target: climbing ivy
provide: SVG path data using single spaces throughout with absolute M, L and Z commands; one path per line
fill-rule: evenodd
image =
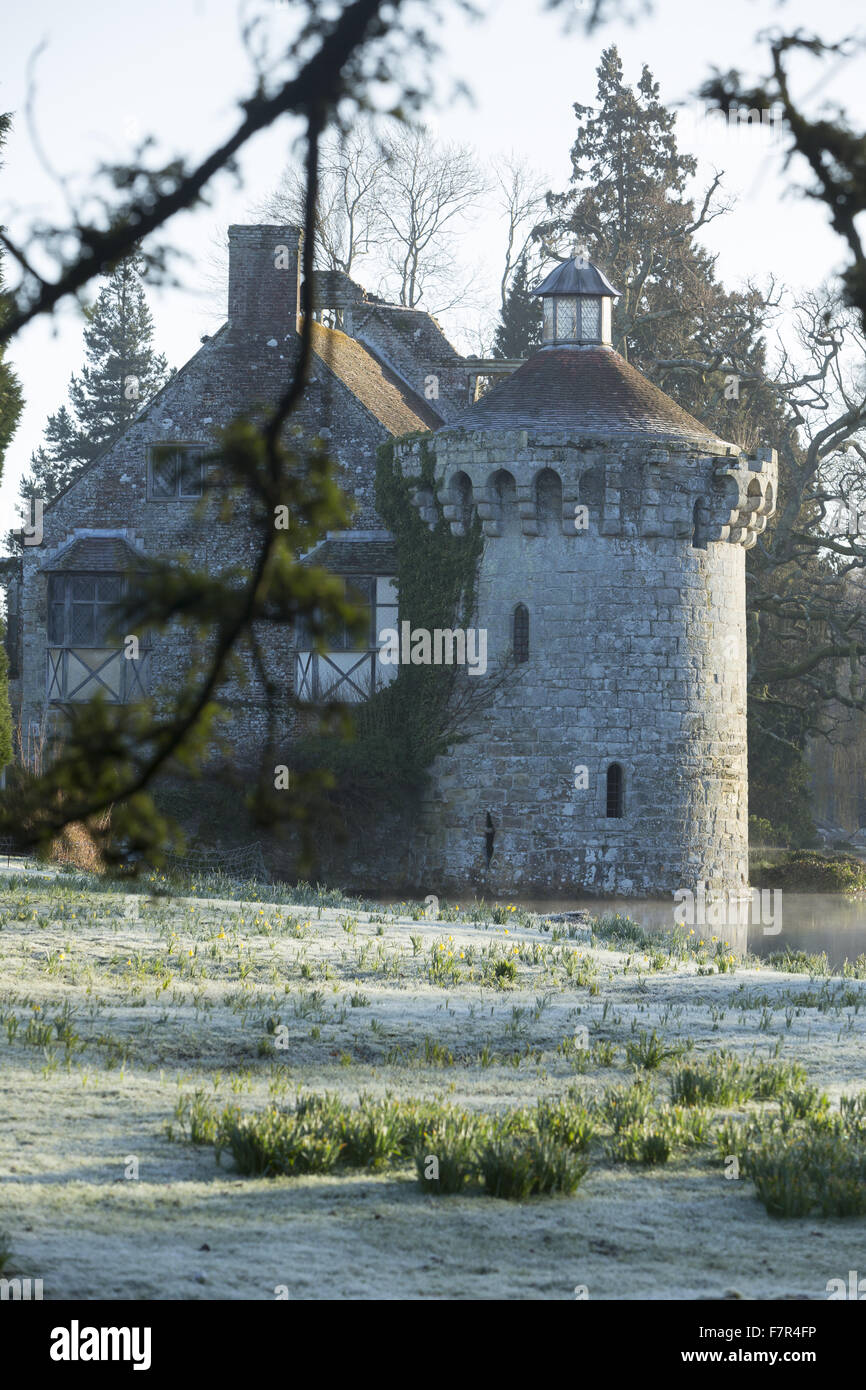
M 475 514 L 465 536 L 453 535 L 438 498 L 434 473 L 435 458 L 426 435 L 410 436 L 398 441 L 392 440 L 379 447 L 376 478 L 376 507 L 395 540 L 397 555 L 397 584 L 401 622 L 408 619 L 413 626 L 430 629 L 471 625 L 476 600 L 478 569 L 483 549 L 481 522 Z M 417 439 L 422 470 L 419 478 L 406 479 L 396 459 L 396 446 Z M 432 530 L 411 501 L 414 489 L 424 488 L 432 500 L 437 517 Z M 444 681 L 431 681 L 431 686 L 447 686 L 455 668 L 426 666 L 400 668 L 400 675 L 445 676 Z
M 434 759 L 464 737 L 460 716 L 484 703 L 484 696 L 477 686 L 469 702 L 455 701 L 455 688 L 465 675 L 457 666 L 399 664 L 395 680 L 353 710 L 353 738 L 322 736 L 306 738 L 296 745 L 296 766 L 326 768 L 332 775 L 331 803 L 344 814 L 369 812 L 374 807 L 405 802 L 424 785 Z M 481 523 L 475 515 L 464 536 L 453 536 L 436 494 L 435 459 L 426 435 L 411 435 L 384 443 L 378 451 L 375 493 L 378 513 L 396 540 L 399 621 L 430 630 L 471 626 L 476 601 L 478 570 L 483 548 Z M 396 458 L 396 445 L 418 439 L 422 474 L 407 481 Z M 411 501 L 414 487 L 428 489 L 437 516 L 432 530 Z

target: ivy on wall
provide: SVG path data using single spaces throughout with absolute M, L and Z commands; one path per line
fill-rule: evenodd
M 332 775 L 331 803 L 343 816 L 364 815 L 381 806 L 406 804 L 424 785 L 434 759 L 466 736 L 462 726 L 467 717 L 492 699 L 498 682 L 476 683 L 467 693 L 465 672 L 455 665 L 398 665 L 396 679 L 352 710 L 353 735 L 348 739 L 331 735 L 312 736 L 296 741 L 295 764 L 299 769 L 324 768 Z M 434 456 L 427 435 L 410 436 L 384 443 L 378 450 L 375 494 L 377 509 L 396 543 L 399 620 L 427 630 L 471 627 L 476 600 L 478 572 L 484 541 L 480 520 L 474 516 L 465 536 L 454 537 L 437 498 L 434 477 Z M 405 480 L 396 457 L 396 444 L 420 440 L 421 477 Z M 413 490 L 420 485 L 432 494 L 437 518 L 432 530 L 412 503 Z

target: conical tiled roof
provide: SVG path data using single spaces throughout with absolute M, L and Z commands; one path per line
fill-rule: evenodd
M 726 447 L 717 437 L 609 347 L 543 347 L 448 425 L 468 430 L 505 428 L 568 429 L 573 435 L 626 437 L 649 436 L 696 443 L 703 446 Z

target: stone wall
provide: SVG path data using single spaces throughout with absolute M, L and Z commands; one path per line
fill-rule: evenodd
M 467 479 L 487 537 L 481 566 L 476 624 L 487 630 L 490 667 L 509 658 L 516 604 L 529 611 L 529 660 L 512 668 L 494 706 L 476 719 L 471 738 L 434 764 L 430 791 L 411 825 L 391 826 L 382 858 L 369 838 L 339 856 L 344 879 L 369 885 L 411 887 L 420 892 L 483 892 L 488 894 L 659 893 L 704 882 L 713 887 L 735 887 L 748 877 L 746 726 L 745 552 L 772 510 L 776 460 L 769 454 L 750 461 L 734 451 L 698 455 L 694 448 L 585 438 L 578 445 L 554 434 L 530 438 L 526 431 L 476 434 L 444 430 L 433 439 L 439 495 L 456 530 L 463 524 L 460 479 Z M 624 815 L 606 815 L 607 769 L 615 761 L 624 771 Z M 401 452 L 406 475 L 418 476 L 421 456 L 414 445 Z M 592 498 L 586 530 L 574 526 L 581 495 Z M 423 514 L 430 501 L 420 489 L 415 499 Z
M 229 522 L 220 517 L 221 496 L 206 490 L 203 500 L 156 501 L 148 493 L 148 456 L 153 445 L 177 442 L 213 445 L 219 430 L 240 413 L 266 412 L 286 389 L 300 343 L 297 334 L 299 234 L 294 227 L 230 227 L 229 319 L 142 411 L 126 433 L 45 510 L 43 544 L 24 548 L 20 592 L 15 595 L 20 609 L 20 675 L 12 688 L 16 716 L 25 731 L 57 718 L 46 702 L 47 570 L 71 541 L 83 535 L 120 536 L 146 557 L 185 556 L 191 565 L 214 575 L 231 566 L 249 564 L 257 551 L 257 536 L 240 505 Z M 306 392 L 292 422 L 310 436 L 327 427 L 329 448 L 340 464 L 342 489 L 357 503 L 356 527 L 381 528 L 374 501 L 376 447 L 390 435 L 321 359 L 314 359 Z M 232 735 L 239 756 L 254 760 L 254 750 L 265 731 L 265 710 L 254 678 L 248 689 L 226 689 L 236 711 Z M 150 689 L 176 691 L 189 662 L 189 633 L 178 630 L 153 640 Z M 270 630 L 267 639 L 269 659 L 289 690 L 294 671 L 290 630 Z M 296 722 L 287 709 L 283 728 L 290 732 Z
M 485 530 L 475 626 L 487 632 L 489 671 L 508 666 L 496 700 L 469 726 L 470 737 L 433 765 L 428 791 L 408 815 L 368 824 L 353 843 L 322 846 L 320 872 L 367 891 L 410 887 L 424 893 L 538 894 L 583 892 L 656 893 L 703 883 L 733 887 L 747 878 L 746 673 L 744 555 L 773 510 L 777 467 L 770 451 L 748 459 L 732 448 L 652 438 L 573 437 L 568 431 L 445 427 L 425 440 L 435 455 L 435 489 L 453 530 L 459 534 L 475 509 Z M 22 567 L 20 708 L 25 728 L 46 718 L 47 568 L 76 537 L 118 535 L 144 556 L 178 556 L 212 574 L 254 558 L 257 534 L 240 509 L 226 522 L 217 493 L 195 500 L 156 501 L 148 486 L 148 456 L 155 443 L 213 443 L 219 429 L 241 413 L 266 411 L 286 388 L 297 355 L 298 236 L 292 227 L 230 228 L 229 318 L 109 450 L 45 511 L 43 544 L 25 549 Z M 344 490 L 357 501 L 356 529 L 379 533 L 374 494 L 376 447 L 397 430 L 403 406 L 393 398 L 379 417 L 370 402 L 383 399 L 381 378 L 363 395 L 361 350 L 319 328 L 334 350 L 332 361 L 317 355 L 295 424 L 309 434 L 324 433 L 341 467 Z M 444 373 L 437 409 L 450 419 L 465 400 L 461 361 L 426 315 L 354 302 L 355 329 L 422 397 L 428 373 Z M 254 680 L 247 690 L 230 689 L 234 720 L 228 732 L 238 760 L 254 762 L 265 732 L 265 708 Z M 150 686 L 176 691 L 191 655 L 185 631 L 155 639 Z M 422 516 L 432 525 L 435 497 L 421 477 L 420 445 L 409 442 L 397 451 Z M 269 631 L 267 660 L 288 691 L 293 677 L 291 632 Z M 515 607 L 529 610 L 529 660 L 511 663 Z M 616 762 L 624 777 L 623 816 L 607 815 L 607 774 Z M 283 728 L 287 738 L 296 726 L 287 704 Z

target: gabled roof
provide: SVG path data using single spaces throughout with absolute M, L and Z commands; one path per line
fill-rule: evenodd
M 363 324 L 376 319 L 392 327 L 402 334 L 405 340 L 421 346 L 426 356 L 434 360 L 459 362 L 461 357 L 444 333 L 436 318 L 426 310 L 400 305 L 395 305 L 368 294 L 364 302 L 355 309 L 355 321 Z
M 479 429 L 494 428 L 534 428 L 567 429 L 575 435 L 627 437 L 648 436 L 692 442 L 719 450 L 727 446 L 610 347 L 544 347 L 456 418 L 447 428 Z
M 439 429 L 443 422 L 442 417 L 400 377 L 381 360 L 371 347 L 339 331 L 314 322 L 312 327 L 311 350 L 351 392 L 392 436 L 419 431 Z
M 96 467 L 123 439 L 128 431 L 147 416 L 160 399 L 171 391 L 184 374 L 190 371 L 197 362 L 200 356 L 208 351 L 213 343 L 226 333 L 228 325 L 224 323 L 216 332 L 203 340 L 202 345 L 182 366 L 178 368 L 151 398 L 144 403 L 138 414 L 117 439 L 103 446 L 96 455 L 77 472 L 70 482 L 51 499 L 45 503 L 44 510 L 48 510 L 77 485 L 80 479 Z
M 55 558 L 42 568 L 43 572 L 124 572 L 131 569 L 142 569 L 148 563 L 147 557 L 137 551 L 121 537 L 82 537 L 72 541 Z

